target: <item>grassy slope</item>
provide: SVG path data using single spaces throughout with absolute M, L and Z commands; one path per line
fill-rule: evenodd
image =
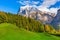
M 0 24 L 0 40 L 60 40 L 60 38 L 55 36 L 50 35 L 45 33 L 36 33 L 28 31 L 21 29 L 20 29 L 15 26 L 11 24 L 3 23 L 4 24 Z

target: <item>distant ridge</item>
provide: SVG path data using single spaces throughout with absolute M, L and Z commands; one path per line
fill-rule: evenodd
M 56 15 L 51 23 L 53 25 L 55 29 L 60 29 L 60 8 L 57 12 L 57 15 Z

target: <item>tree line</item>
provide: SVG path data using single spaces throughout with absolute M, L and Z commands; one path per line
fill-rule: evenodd
M 19 28 L 23 28 L 30 31 L 37 32 L 42 32 L 55 33 L 56 32 L 54 28 L 50 25 L 45 24 L 47 25 L 42 24 L 40 21 L 39 21 L 29 18 L 19 15 L 10 13 L 2 12 L 0 12 L 0 24 L 3 23 L 10 23 L 15 25 L 19 27 Z

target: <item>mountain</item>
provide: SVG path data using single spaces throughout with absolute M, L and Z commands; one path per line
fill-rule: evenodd
M 37 12 L 39 10 L 37 8 L 30 6 L 27 6 L 19 8 L 18 13 L 18 14 L 23 15 L 27 15 L 27 17 L 29 13 L 30 14 L 34 12 Z
M 55 16 L 55 14 L 50 12 L 43 11 L 43 12 L 35 7 L 30 6 L 27 6 L 19 8 L 18 13 L 20 15 L 21 15 L 32 18 L 36 20 L 38 20 L 42 22 L 44 24 L 50 24 L 53 19 Z
M 60 8 L 57 12 L 57 15 L 56 15 L 51 23 L 54 27 L 55 29 L 59 29 L 60 27 Z

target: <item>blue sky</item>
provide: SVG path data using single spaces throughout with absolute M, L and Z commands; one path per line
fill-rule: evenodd
M 19 4 L 20 5 L 17 1 L 19 0 L 0 0 L 0 11 L 10 12 L 13 13 L 17 13 L 17 12 L 19 8 Z
M 43 10 L 49 11 L 53 12 L 51 11 L 56 12 L 56 10 L 60 8 L 60 0 L 0 0 L 0 11 L 10 12 L 13 13 L 17 13 L 19 8 L 20 7 L 28 5 L 33 6 L 33 5 L 37 7 L 38 9 Z

